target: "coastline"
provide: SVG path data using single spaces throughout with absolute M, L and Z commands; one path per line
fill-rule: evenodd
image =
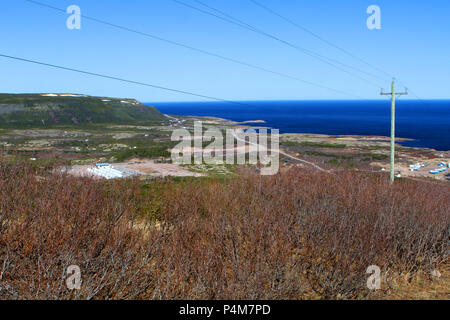
M 304 101 L 256 101 L 248 102 L 248 107 L 241 107 L 213 102 L 198 103 L 192 102 L 187 103 L 181 102 L 148 104 L 156 107 L 164 113 L 176 114 L 181 116 L 200 117 L 225 123 L 245 125 L 252 127 L 263 126 L 280 130 L 281 133 L 323 134 L 334 136 L 345 136 L 386 137 L 390 136 L 390 112 L 389 103 L 385 101 Z M 445 152 L 450 150 L 450 132 L 447 127 L 450 122 L 450 101 L 429 101 L 431 108 L 425 110 L 422 106 L 411 101 L 400 100 L 397 110 L 397 120 L 396 131 L 399 138 L 398 143 L 405 147 L 432 149 Z
M 299 158 L 317 164 L 326 169 L 337 170 L 344 168 L 370 172 L 388 172 L 390 165 L 389 159 L 390 153 L 390 137 L 370 135 L 338 135 L 307 133 L 281 133 L 280 138 L 280 151 L 295 158 Z M 414 139 L 402 138 L 396 138 L 396 176 L 403 177 L 432 179 L 439 181 L 449 181 L 448 173 L 436 174 L 431 174 L 430 171 L 434 170 L 440 162 L 450 163 L 450 150 L 440 151 L 431 148 L 403 146 L 403 142 L 415 141 Z M 263 121 L 259 122 L 249 121 L 239 122 L 217 117 L 185 116 L 173 116 L 190 121 L 203 121 L 204 126 L 218 127 L 222 129 L 232 128 L 247 129 L 272 129 L 269 127 L 264 127 L 250 124 L 267 123 Z M 288 157 L 284 157 L 282 162 L 285 169 L 293 166 L 300 167 L 304 165 Z M 411 171 L 409 167 L 419 163 L 425 164 L 420 170 Z
M 390 136 L 368 135 L 359 135 L 351 134 L 347 135 L 339 134 L 340 135 L 300 132 L 294 132 L 292 133 L 283 133 L 279 135 L 282 137 L 301 137 L 306 138 L 310 137 L 328 139 L 347 141 L 350 140 L 365 142 L 373 142 L 390 143 Z M 235 121 L 228 119 L 218 117 L 204 116 L 189 116 L 171 115 L 171 117 L 178 117 L 184 119 L 188 119 L 192 121 L 201 121 L 206 125 L 211 124 L 216 125 L 235 126 L 241 129 L 274 129 L 273 127 L 256 125 L 255 127 L 250 124 L 267 124 L 267 121 L 263 120 L 257 120 Z M 435 152 L 441 152 L 435 149 L 423 147 L 418 147 L 400 146 L 404 148 L 419 149 L 429 150 Z M 397 136 L 396 141 L 397 144 L 402 142 L 415 141 L 415 139 L 398 137 Z M 442 151 L 443 152 L 450 152 L 450 150 Z

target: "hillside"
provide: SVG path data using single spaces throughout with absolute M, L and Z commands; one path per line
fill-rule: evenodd
M 136 100 L 132 99 L 122 99 L 70 94 L 0 94 L 0 126 L 9 127 L 30 127 L 74 124 L 95 123 L 139 124 L 159 122 L 165 117 L 156 109 L 142 104 Z
M 0 264 L 2 268 L 0 299 L 85 299 L 102 300 L 165 299 L 170 300 L 201 299 L 231 300 L 248 298 L 260 300 L 295 299 L 448 299 L 450 204 L 450 190 L 447 185 L 404 179 L 391 186 L 386 175 L 347 171 L 337 172 L 333 175 L 295 168 L 270 177 L 261 177 L 252 170 L 242 170 L 236 177 L 199 179 L 126 179 L 110 181 L 84 179 L 56 173 L 52 166 L 45 167 L 36 163 L 9 160 L 0 156 L 0 190 L 5 190 L 0 197 Z M 64 286 L 62 275 L 70 264 L 76 264 L 82 271 L 81 289 L 75 293 Z M 377 265 L 382 275 L 381 290 L 372 293 L 367 287 L 367 267 Z M 442 277 L 432 277 L 431 270 L 438 270 Z

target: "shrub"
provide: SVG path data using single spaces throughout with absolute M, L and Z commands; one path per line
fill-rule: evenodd
M 262 177 L 243 170 L 238 178 L 176 181 L 166 179 L 143 183 L 136 180 L 102 181 L 76 178 L 54 173 L 51 168 L 38 168 L 26 163 L 10 163 L 0 159 L 0 298 L 39 299 L 304 299 L 308 298 L 351 299 L 368 297 L 366 268 L 370 265 L 378 265 L 384 273 L 414 276 L 416 272 L 429 270 L 448 264 L 450 220 L 450 194 L 448 185 L 405 180 L 390 186 L 386 176 L 345 171 L 332 175 L 294 169 L 272 177 Z M 81 291 L 69 291 L 65 285 L 65 271 L 72 263 L 81 266 L 83 284 Z

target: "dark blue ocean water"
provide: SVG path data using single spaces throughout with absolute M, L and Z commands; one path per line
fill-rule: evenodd
M 224 118 L 236 121 L 259 120 L 266 120 L 267 126 L 277 129 L 282 133 L 307 133 L 341 135 L 367 135 L 390 136 L 390 100 L 381 101 L 265 101 L 241 102 L 246 105 L 239 105 L 221 102 L 157 103 L 147 103 L 154 106 L 164 113 L 173 115 L 210 116 Z M 397 137 L 415 139 L 401 144 L 408 146 L 432 148 L 439 150 L 450 150 L 450 100 L 439 100 L 413 101 L 400 99 L 397 103 Z

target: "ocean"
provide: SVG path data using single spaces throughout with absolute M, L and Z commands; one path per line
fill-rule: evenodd
M 302 133 L 340 135 L 359 135 L 390 136 L 390 100 L 358 101 L 352 101 L 263 101 L 241 102 L 241 105 L 224 102 L 209 102 L 145 103 L 155 107 L 165 114 L 187 116 L 210 116 L 228 119 L 235 121 L 263 120 L 267 123 L 263 125 L 278 129 L 283 133 Z M 403 146 L 432 148 L 441 151 L 450 150 L 450 100 L 436 100 L 416 101 L 398 99 L 397 104 L 397 112 L 396 129 L 397 137 L 414 139 L 414 141 L 401 142 Z M 261 126 L 260 122 L 254 126 Z

